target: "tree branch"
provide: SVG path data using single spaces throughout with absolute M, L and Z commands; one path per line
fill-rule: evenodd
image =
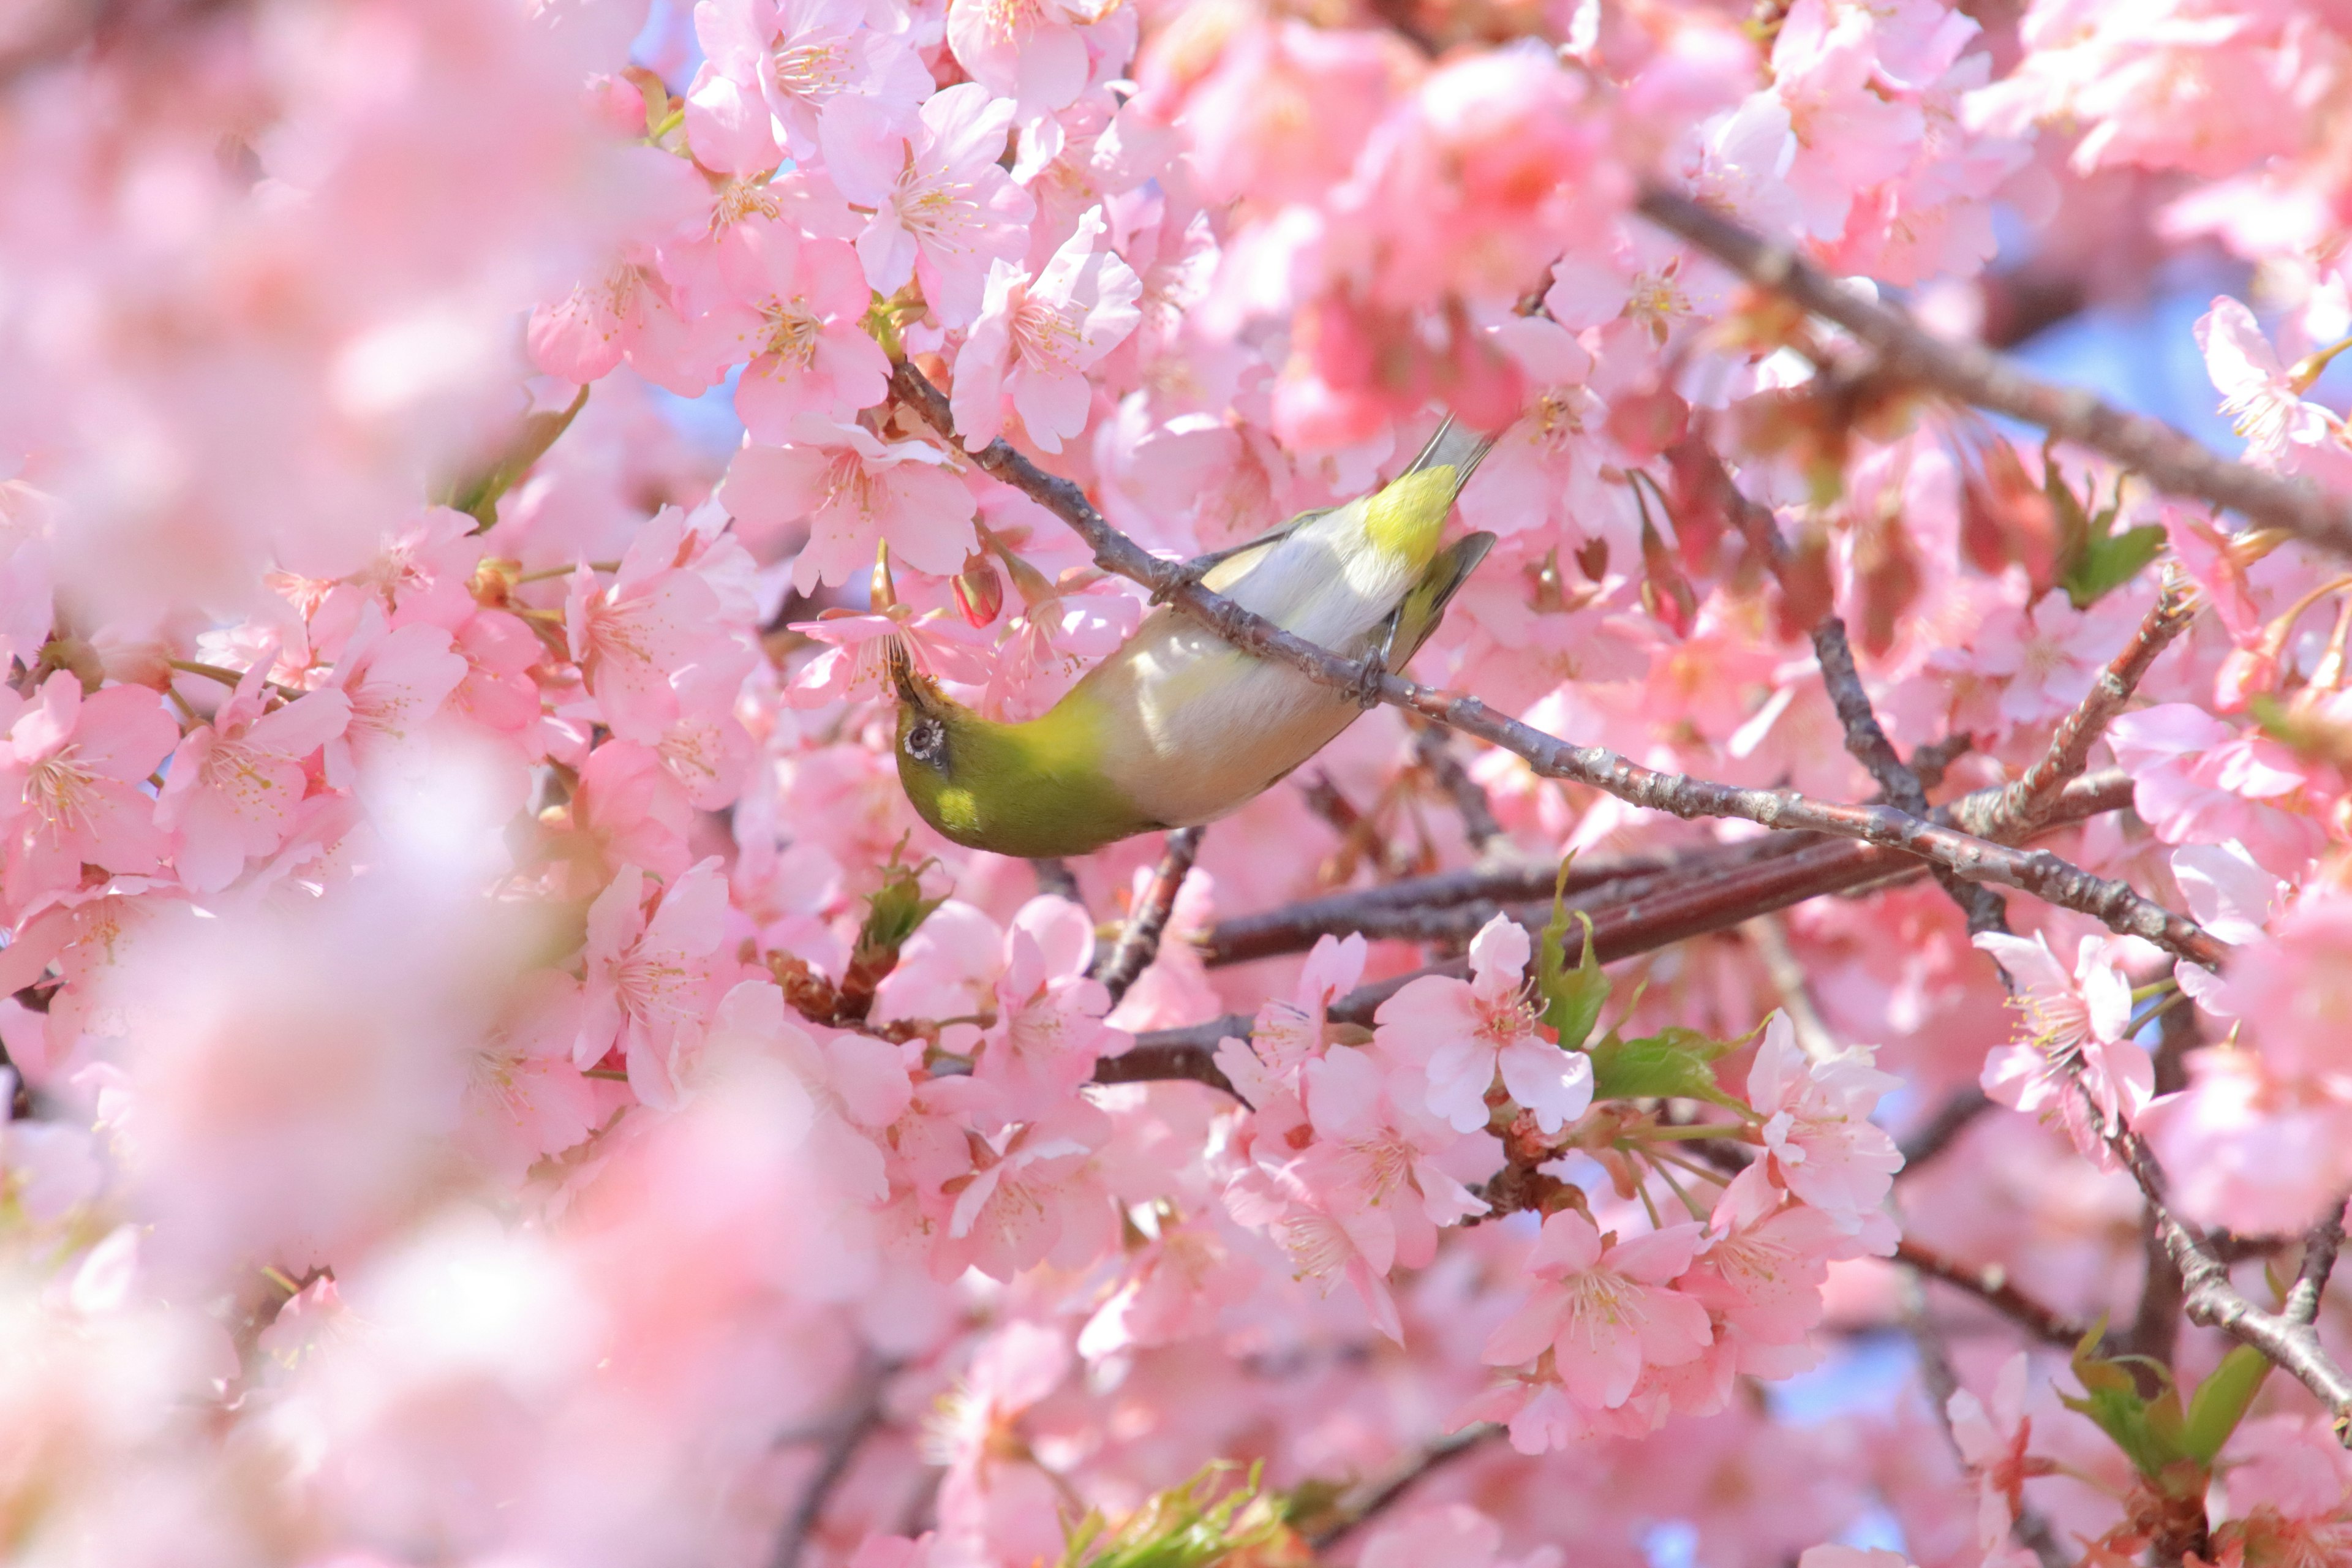
M 1482 855 L 1507 837 L 1486 795 L 1446 743 L 1445 731 L 1435 724 L 1416 723 L 1413 742 L 1416 760 L 1454 805 L 1472 850 Z
M 1901 1173 L 1908 1175 L 1947 1150 L 1957 1138 L 1994 1103 L 1973 1083 L 1951 1093 L 1931 1116 L 1898 1145 L 1905 1161 Z
M 2092 1326 L 2028 1297 L 2011 1282 L 2005 1268 L 1998 1265 L 1976 1266 L 1951 1258 L 1906 1237 L 1897 1243 L 1896 1259 L 1927 1277 L 1963 1290 L 2046 1342 L 2072 1351 Z
M 1943 340 L 1927 332 L 1899 308 L 1847 289 L 1782 245 L 1768 240 L 1676 190 L 1647 182 L 1635 205 L 1640 214 L 1754 282 L 1845 329 L 1876 353 L 1885 372 L 1982 408 L 2005 414 L 2121 462 L 2166 492 L 2201 499 L 2345 553 L 2352 553 L 2352 503 L 2324 494 L 2307 482 L 2284 479 L 2213 453 L 2193 438 L 2159 421 L 2116 409 L 2085 390 L 2044 383 L 1980 345 Z
M 1853 841 L 1795 836 L 1759 842 L 1778 851 L 1726 859 L 1719 869 L 1705 871 L 1705 857 L 1690 857 L 1658 872 L 1606 882 L 1567 903 L 1593 918 L 1596 961 L 1611 963 L 1727 928 L 1811 898 L 1897 883 L 1926 873 L 1915 858 Z M 1242 952 L 1222 945 L 1215 927 L 1203 944 L 1213 963 L 1305 950 L 1324 931 L 1402 935 L 1405 921 L 1452 919 L 1465 940 L 1492 914 L 1477 906 L 1425 911 L 1397 908 L 1381 899 L 1403 882 L 1342 900 L 1314 900 L 1318 920 L 1285 925 L 1285 942 L 1260 942 Z M 1097 1082 L 1185 1079 L 1231 1091 L 1211 1058 L 1221 1038 L 1247 1036 L 1253 1021 L 1248 1015 L 1226 1015 L 1204 1023 L 1140 1035 L 1133 1050 L 1098 1064 Z M 2118 770 L 2106 770 L 2067 785 L 2061 813 L 2044 830 L 2128 805 L 2133 784 Z M 1369 1024 L 1381 1003 L 1419 974 L 1465 973 L 1463 962 L 1456 960 L 1360 987 L 1332 1003 L 1328 1015 L 1336 1022 Z M 1512 910 L 1523 923 L 1538 928 L 1549 916 L 1549 900 Z M 1460 879 L 1425 879 L 1454 891 L 1467 885 Z
M 1824 683 L 1844 731 L 1847 750 L 1867 769 L 1889 802 L 1917 817 L 1928 813 L 1924 788 L 1916 773 L 1903 762 L 1877 720 L 1860 677 L 1843 621 L 1833 615 L 1823 617 L 1811 633 Z M 1969 933 L 2007 929 L 2006 905 L 1998 893 L 1979 883 L 1964 881 L 1948 868 L 1937 871 L 1937 880 L 1963 911 Z
M 2092 915 L 2121 934 L 2138 936 L 2193 962 L 2218 968 L 2227 949 L 2192 921 L 2142 897 L 2126 883 L 2097 877 L 2044 852 L 2027 854 L 1913 816 L 1891 805 L 1845 805 L 1815 801 L 1794 791 L 1745 788 L 1648 769 L 1601 747 L 1578 747 L 1493 711 L 1475 697 L 1451 697 L 1307 642 L 1205 588 L 1182 563 L 1152 556 L 1104 521 L 1075 482 L 1046 473 L 1000 439 L 975 456 L 981 468 L 1019 489 L 1068 523 L 1092 549 L 1097 565 L 1145 585 L 1240 648 L 1289 665 L 1322 685 L 1385 701 L 1519 755 L 1539 775 L 1592 786 L 1638 806 L 1682 817 L 1730 816 L 1780 830 L 1812 830 L 1894 849 L 1949 868 L 1967 879 L 2016 887 L 2044 900 Z M 909 362 L 900 362 L 892 373 L 896 394 L 945 437 L 954 428 L 944 398 Z
M 2155 659 L 2195 617 L 2193 590 L 2175 572 L 2168 571 L 2157 601 L 2145 616 L 2131 643 L 2101 671 L 2092 689 L 2058 726 L 2043 757 L 2006 787 L 1980 816 L 1961 819 L 1969 831 L 1998 841 L 2011 841 L 2032 831 L 2066 782 L 2083 773 L 2090 752 L 2112 720 L 2121 713 Z
M 1334 1504 L 1328 1520 L 1320 1523 L 1307 1537 L 1309 1544 L 1318 1555 L 1400 1500 L 1404 1493 L 1428 1474 L 1503 1434 L 1503 1426 L 1480 1422 L 1432 1443 L 1381 1477 L 1345 1495 Z
M 883 1395 L 889 1378 L 897 1369 L 892 1363 L 875 1363 L 860 1381 L 854 1403 L 824 1438 L 818 1467 L 807 1482 L 779 1535 L 770 1561 L 773 1568 L 798 1568 L 808 1541 L 821 1521 L 824 1505 L 845 1474 L 860 1445 L 884 1424 Z
M 1197 857 L 1203 829 L 1195 826 L 1169 833 L 1161 858 L 1128 920 L 1115 946 L 1105 956 L 1095 975 L 1108 992 L 1114 1006 L 1155 958 L 1179 892 Z

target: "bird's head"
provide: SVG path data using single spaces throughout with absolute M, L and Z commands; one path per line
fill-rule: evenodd
M 918 812 L 935 827 L 948 831 L 942 820 L 942 795 L 957 786 L 956 766 L 966 749 L 956 742 L 955 732 L 978 717 L 945 695 L 929 677 L 917 669 L 903 640 L 893 635 L 885 651 L 889 677 L 898 698 L 895 752 L 902 785 Z

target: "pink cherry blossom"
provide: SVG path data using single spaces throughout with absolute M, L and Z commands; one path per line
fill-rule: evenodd
M 845 96 L 874 100 L 891 115 L 909 115 L 931 86 L 906 33 L 870 24 L 866 7 L 848 0 L 730 0 L 726 4 L 697 7 L 697 28 L 709 58 L 730 77 L 751 83 L 782 132 L 785 149 L 798 161 L 816 154 L 827 110 Z
M 719 608 L 716 595 L 702 576 L 652 559 L 628 561 L 615 581 L 605 587 L 584 564 L 572 574 L 565 605 L 565 626 L 571 654 L 608 725 L 625 738 L 652 741 L 677 717 L 678 707 L 669 672 L 706 647 Z
M 811 538 L 793 566 L 793 582 L 803 593 L 821 582 L 836 585 L 872 564 L 877 544 L 917 570 L 945 577 L 958 572 L 976 540 L 970 523 L 978 508 L 970 492 L 948 468 L 953 459 L 926 441 L 883 442 L 859 426 L 835 424 L 803 415 L 790 447 L 748 445 L 737 454 L 719 494 L 740 525 L 778 531 L 786 523 L 806 518 Z
M 2277 355 L 2244 304 L 2222 296 L 2196 325 L 2196 337 L 2216 389 L 2223 395 L 2222 410 L 2231 416 L 2239 434 L 2246 439 L 2248 460 L 2288 473 L 2305 473 L 2334 488 L 2352 484 L 2352 447 L 2341 418 L 2321 405 L 2304 401 L 2300 389 L 2290 383 Z
M 1002 427 L 1002 399 L 1009 395 L 1030 440 L 1050 453 L 1086 429 L 1092 396 L 1085 373 L 1129 334 L 1139 321 L 1140 280 L 1117 253 L 1097 247 L 1108 226 L 1098 206 L 1082 215 L 1075 230 L 1034 279 L 1003 259 L 992 263 L 983 303 L 958 358 L 952 401 L 956 423 L 968 450 L 978 452 L 996 437 Z
M 6 754 L 0 761 L 0 795 L 8 826 L 5 890 L 10 904 L 23 910 L 44 893 L 77 886 L 85 862 L 119 873 L 145 874 L 158 870 L 172 845 L 156 820 L 156 802 L 141 786 L 178 742 L 177 731 L 154 694 L 140 687 L 114 687 L 84 696 L 79 679 L 61 670 L 42 682 L 34 702 L 20 709 L 8 731 Z
M 247 858 L 275 851 L 293 829 L 296 811 L 307 792 L 303 763 L 346 728 L 351 700 L 341 689 L 312 691 L 272 708 L 276 696 L 264 689 L 265 664 L 256 664 L 208 723 L 193 729 L 173 750 L 157 801 L 156 821 L 175 833 L 174 862 L 182 880 L 194 890 L 210 892 L 225 888 L 242 872 Z
M 1093 663 L 1118 650 L 1139 628 L 1145 607 L 1134 595 L 1111 588 L 1097 592 L 1077 587 L 1027 605 L 1009 640 L 995 651 L 982 705 L 988 716 L 1012 721 L 1034 718 L 1049 710 Z
M 935 1268 L 957 1271 L 967 1266 L 1003 1281 L 1049 1258 L 1062 1268 L 1082 1267 L 1112 1244 L 1118 1232 L 1115 1209 L 1090 1168 L 1094 1152 L 1110 1134 L 1107 1117 L 1083 1101 L 1068 1101 L 1037 1121 L 1012 1124 L 985 1142 L 970 1182 L 956 1193 L 946 1232 L 950 1244 L 934 1252 Z
M 856 240 L 866 279 L 875 290 L 887 297 L 915 279 L 941 321 L 951 327 L 970 323 L 979 313 L 990 258 L 1015 260 L 1024 253 L 1034 203 L 997 164 L 1009 135 L 1014 105 L 974 81 L 942 89 L 922 106 L 917 124 L 906 129 L 890 122 L 887 111 L 862 100 L 839 100 L 827 120 L 826 160 L 844 195 L 875 213 Z
M 1368 1211 L 1354 1206 L 1332 1209 L 1294 1166 L 1254 1165 L 1235 1175 L 1223 1194 L 1227 1210 L 1238 1224 L 1265 1232 L 1283 1249 L 1297 1279 L 1314 1281 L 1327 1296 L 1343 1282 L 1352 1288 L 1379 1331 L 1401 1344 L 1404 1338 L 1402 1320 L 1384 1277 L 1394 1262 L 1395 1230 Z
M 1831 1216 L 1846 1235 L 1861 1230 L 1885 1197 L 1903 1160 L 1887 1133 L 1866 1119 L 1876 1101 L 1898 1081 L 1871 1066 L 1868 1052 L 1853 1053 L 1820 1063 L 1808 1063 L 1784 1012 L 1770 1016 L 1748 1072 L 1747 1100 L 1765 1119 L 1761 1131 L 1775 1183 Z
M 1568 1396 L 1580 1405 L 1601 1411 L 1623 1405 L 1643 1366 L 1672 1366 L 1695 1359 L 1713 1342 L 1706 1309 L 1668 1285 L 1690 1265 L 1702 1228 L 1688 1223 L 1626 1239 L 1605 1237 L 1581 1213 L 1564 1211 L 1548 1216 L 1526 1266 L 1536 1280 L 1527 1301 L 1490 1334 L 1481 1356 L 1488 1364 L 1507 1366 L 1532 1361 L 1549 1350 Z
M 2023 1481 L 2055 1468 L 2049 1461 L 2033 1458 L 2026 1452 L 2032 1438 L 2032 1423 L 2023 1409 L 2029 1372 L 2027 1359 L 2021 1352 L 2003 1364 L 1990 1408 L 1969 1390 L 1958 1390 L 1947 1402 L 1952 1438 L 1979 1487 L 1979 1545 L 1989 1552 L 2002 1547 L 2023 1504 Z
M 1425 1110 L 1396 1101 L 1387 1075 L 1366 1050 L 1338 1050 L 1308 1062 L 1303 1071 L 1306 1103 L 1315 1138 L 1296 1166 L 1299 1178 L 1320 1196 L 1328 1211 L 1350 1214 L 1353 1232 L 1385 1226 L 1393 1238 L 1373 1250 L 1388 1252 L 1408 1268 L 1425 1267 L 1435 1252 L 1436 1229 L 1489 1211 L 1489 1206 L 1440 1165 L 1434 1157 L 1453 1151 L 1462 1140 L 1447 1123 Z
M 870 298 L 853 250 L 841 241 L 821 238 L 797 240 L 781 225 L 747 226 L 741 244 L 720 256 L 730 301 L 713 315 L 735 333 L 734 357 L 749 356 L 736 392 L 736 408 L 752 439 L 774 445 L 791 440 L 794 421 L 804 413 L 842 420 L 883 399 L 889 369 L 887 358 L 861 324 Z
M 631 1089 L 646 1103 L 665 1107 L 677 1103 L 680 1072 L 705 1033 L 713 988 L 726 973 L 718 952 L 724 916 L 726 888 L 714 859 L 689 868 L 648 903 L 644 872 L 625 866 L 590 908 L 583 957 L 583 1011 L 572 1054 L 576 1066 L 591 1068 L 617 1047 L 622 1054 Z
M 2039 933 L 2032 942 L 2004 933 L 1981 932 L 1971 940 L 2005 968 L 2021 987 L 2013 1002 L 2021 1013 L 2020 1038 L 1988 1057 L 1981 1082 L 1989 1096 L 2022 1111 L 2057 1110 L 2080 1152 L 2107 1167 L 2114 1160 L 2105 1138 L 2132 1122 L 2153 1092 L 2153 1063 L 2146 1049 L 2128 1037 L 2132 990 L 2107 942 L 2084 938 L 2074 974 L 2068 976 Z
M 370 771 L 416 760 L 424 727 L 469 673 L 469 663 L 455 650 L 449 632 L 426 622 L 415 622 L 387 631 L 381 615 L 371 606 L 362 616 L 328 681 L 328 689 L 342 691 L 350 701 L 349 720 L 341 732 L 328 742 L 324 760 L 329 784 L 349 789 Z
M 1500 915 L 1482 928 L 1471 944 L 1471 982 L 1432 976 L 1414 981 L 1381 1005 L 1376 1018 L 1382 1048 L 1425 1063 L 1428 1106 L 1462 1132 L 1483 1129 L 1490 1117 L 1486 1098 L 1498 1074 L 1510 1098 L 1534 1113 L 1544 1131 L 1557 1131 L 1583 1114 L 1592 1097 L 1591 1060 L 1580 1052 L 1565 1051 L 1545 1038 L 1525 973 L 1532 948 L 1525 930 Z

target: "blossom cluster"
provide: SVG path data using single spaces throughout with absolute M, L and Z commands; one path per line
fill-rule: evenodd
M 2341 1560 L 2352 1472 L 2306 1393 L 2212 1331 L 2062 1338 L 2134 1315 L 2150 1256 L 2131 1157 L 2148 1150 L 2181 1219 L 2243 1244 L 2245 1290 L 2352 1189 L 2352 580 L 2322 545 L 2192 504 L 2067 444 L 2025 445 L 1643 218 L 1644 188 L 1679 191 L 1946 334 L 1994 337 L 2027 285 L 2089 300 L 2200 244 L 2242 262 L 2192 336 L 2252 468 L 2352 498 L 2338 354 L 2352 339 L 2342 8 L 2272 0 L 2033 0 L 2014 21 L 1938 0 L 1265 7 L 1241 0 L 261 0 L 133 9 L 35 4 L 0 32 L 0 1543 L 23 1563 L 778 1563 L 962 1568 L 1136 1562 L 1635 1564 L 1678 1536 L 1706 1568 L 2014 1565 L 2036 1524 L 2107 1563 L 2157 1548 L 2236 1568 Z M 1676 927 L 1605 971 L 1550 879 L 1634 914 L 1693 865 L 1752 868 L 1776 851 L 1740 826 L 1667 819 L 1379 711 L 1160 868 L 1157 835 L 1034 867 L 940 839 L 898 789 L 893 655 L 992 720 L 1041 715 L 1157 609 L 998 460 L 1007 448 L 1162 556 L 1209 555 L 1395 476 L 1445 413 L 1497 437 L 1458 514 L 1497 538 L 1416 668 L 1538 729 L 1670 771 L 1849 801 L 1869 795 L 1811 634 L 1842 616 L 1883 730 L 1941 802 L 2025 775 L 2183 600 L 2194 607 L 2088 742 L 2114 810 L 2037 825 L 2038 843 L 2192 918 L 2228 954 L 2209 965 L 2019 894 L 1996 931 L 1923 879 Z M 1855 1371 L 1903 1328 L 1924 1348 L 1876 1401 L 1822 1402 L 1818 1366 Z M 2067 214 L 2107 213 L 2123 258 L 2083 247 Z M 1165 916 L 1139 975 L 1111 953 Z

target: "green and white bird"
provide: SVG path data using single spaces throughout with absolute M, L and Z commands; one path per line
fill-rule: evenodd
M 892 668 L 900 700 L 896 749 L 901 784 L 920 816 L 953 842 L 1024 858 L 1081 855 L 1136 833 L 1208 823 L 1238 809 L 1319 751 L 1364 711 L 1358 697 L 1239 649 L 1171 605 L 1153 609 L 1136 634 L 1041 717 L 1021 723 L 992 722 L 945 696 L 894 647 Z M 1493 442 L 1447 421 L 1405 472 L 1378 490 L 1336 508 L 1309 512 L 1213 562 L 1202 584 L 1303 638 L 1355 659 L 1376 655 L 1400 670 L 1435 629 L 1450 600 L 1495 541 L 1478 532 L 1440 548 L 1453 501 Z

